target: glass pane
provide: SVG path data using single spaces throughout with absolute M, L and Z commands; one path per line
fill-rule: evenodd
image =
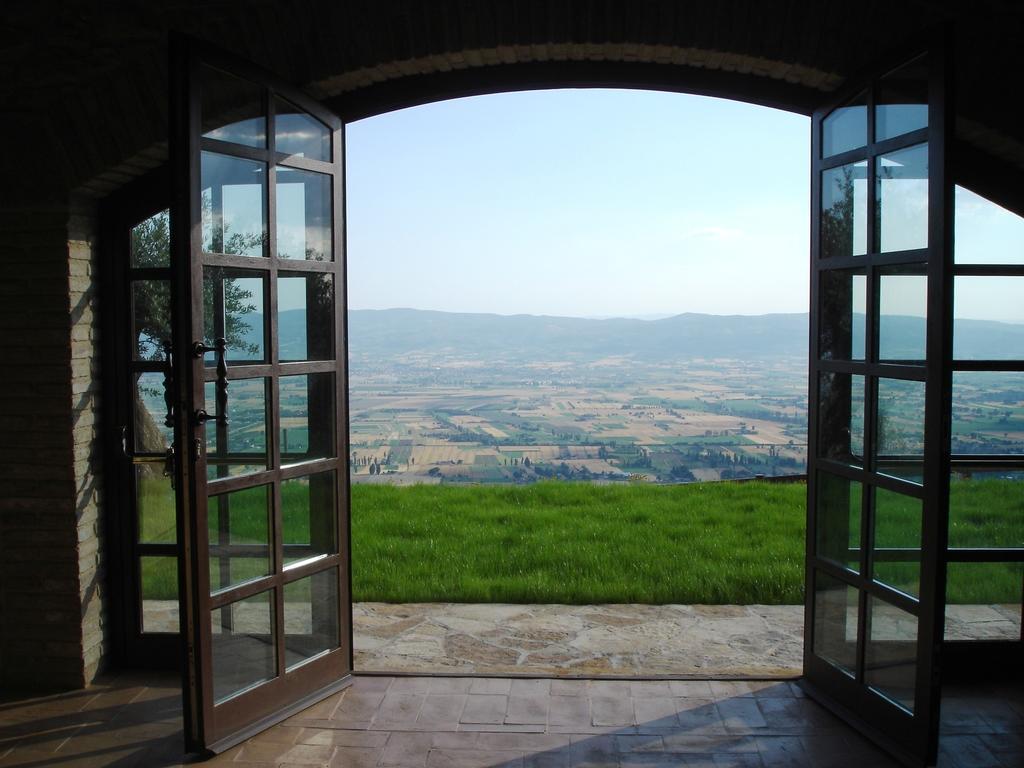
M 947 575 L 947 594 L 945 638 L 952 640 L 1004 640 L 1019 641 L 1021 637 L 1021 608 L 1024 595 L 1024 563 L 949 563 Z
M 142 633 L 178 633 L 180 629 L 179 619 L 177 558 L 170 556 L 142 556 L 140 560 L 141 590 L 142 604 L 141 619 Z
M 827 157 L 864 146 L 867 142 L 867 120 L 866 95 L 861 93 L 850 105 L 836 109 L 822 121 L 822 157 Z
M 928 243 L 928 144 L 923 144 L 879 157 L 876 161 L 878 206 L 877 222 L 878 232 L 878 251 L 887 252 L 926 248 Z
M 269 590 L 211 611 L 213 696 L 215 704 L 273 678 L 276 672 L 276 650 L 274 640 L 274 613 L 273 590 Z
M 291 669 L 321 653 L 340 647 L 338 575 L 336 567 L 288 584 L 284 588 L 285 640 L 286 669 Z
M 228 393 L 228 413 L 229 421 L 226 426 L 210 421 L 205 424 L 208 480 L 251 473 L 265 470 L 269 465 L 267 438 L 266 380 L 262 378 L 229 381 Z M 204 387 L 205 401 L 204 407 L 212 416 L 215 411 L 215 382 L 206 382 Z
M 815 578 L 813 653 L 852 676 L 856 668 L 856 657 L 858 626 L 858 590 L 817 570 Z
M 135 466 L 136 492 L 136 507 L 138 518 L 138 540 L 142 543 L 176 543 L 176 525 L 175 492 L 172 486 L 172 478 L 164 475 L 162 464 L 141 464 Z
M 952 398 L 952 427 L 951 450 L 953 454 L 1024 455 L 1024 372 L 964 372 L 954 371 L 953 375 Z
M 269 486 L 263 485 L 208 497 L 207 519 L 211 594 L 269 574 L 271 567 Z
M 334 358 L 334 292 L 333 275 L 312 273 L 301 274 L 281 273 L 278 282 L 278 313 L 279 357 L 280 361 L 327 360 Z
M 336 526 L 337 522 L 336 485 L 335 473 L 331 471 L 283 481 L 281 485 L 284 556 L 285 566 L 309 558 L 337 552 Z
M 875 92 L 876 141 L 880 141 L 926 127 L 928 123 L 928 70 L 926 58 L 923 57 L 911 62 L 881 79 Z
M 921 482 L 923 467 L 925 386 L 924 382 L 879 378 L 878 383 L 877 422 L 877 444 L 875 452 L 876 468 L 878 472 L 917 483 Z
M 166 407 L 163 372 L 134 373 L 135 381 L 133 420 L 135 451 L 139 453 L 164 453 L 173 441 L 173 430 L 165 424 L 166 414 Z
M 866 278 L 863 271 L 841 270 L 830 270 L 821 273 L 821 304 L 820 353 L 823 360 L 864 360 L 865 354 Z
M 262 88 L 254 83 L 204 65 L 201 69 L 201 130 L 204 137 L 260 148 L 266 147 L 266 123 Z
M 865 160 L 854 164 L 842 166 L 824 171 L 822 175 L 821 228 L 821 258 L 865 255 L 867 251 L 867 164 Z
M 264 311 L 265 280 L 261 273 L 235 270 L 230 271 L 217 267 L 205 267 L 204 272 L 203 296 L 204 304 L 204 343 L 208 346 L 213 346 L 215 338 L 224 337 L 227 342 L 226 356 L 229 364 L 241 362 L 263 362 L 266 358 Z M 213 352 L 205 354 L 204 361 L 207 366 L 215 366 L 215 356 Z
M 1024 276 L 955 276 L 954 284 L 954 358 L 964 360 L 1024 360 Z
M 278 167 L 276 179 L 277 237 L 277 253 L 279 258 L 330 261 L 332 257 L 332 209 L 331 176 L 324 174 Z
M 259 257 L 264 255 L 265 225 L 264 205 L 266 178 L 266 164 L 254 161 L 202 151 L 201 171 L 202 248 L 207 252 Z
M 920 587 L 921 534 L 923 511 L 923 502 L 919 499 L 879 488 L 875 488 L 874 522 L 873 580 L 915 597 L 919 597 Z
M 304 461 L 335 456 L 335 378 L 331 372 L 280 377 L 280 439 L 282 464 L 292 464 Z
M 955 222 L 954 261 L 959 264 L 1024 264 L 1024 218 L 965 188 L 955 186 Z
M 275 102 L 275 139 L 277 152 L 292 155 L 297 155 L 326 162 L 331 162 L 331 132 L 328 127 L 315 118 L 286 101 L 276 97 Z
M 868 596 L 868 616 L 869 636 L 865 652 L 865 682 L 882 695 L 910 711 L 914 711 L 916 674 L 916 647 L 918 631 L 918 618 L 882 600 Z
M 860 571 L 862 493 L 862 483 L 826 473 L 817 473 L 816 532 L 817 555 L 831 560 L 856 572 Z
M 879 283 L 879 360 L 885 361 L 924 362 L 926 355 L 926 331 L 927 279 L 923 274 L 880 274 Z
M 962 471 L 953 473 L 950 486 L 949 548 L 1005 548 L 1024 547 L 1024 471 Z
M 863 465 L 864 447 L 864 376 L 841 373 L 827 372 L 820 374 L 818 420 L 819 453 L 821 457 L 858 466 Z
M 169 210 L 165 209 L 133 227 L 131 234 L 131 267 L 142 268 L 156 268 L 169 266 L 170 259 L 169 236 Z
M 158 361 L 166 358 L 162 343 L 171 338 L 170 323 L 170 282 L 166 280 L 138 280 L 131 283 L 132 288 L 133 360 Z

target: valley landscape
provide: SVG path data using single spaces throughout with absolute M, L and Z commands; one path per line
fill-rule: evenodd
M 477 315 L 406 310 L 350 311 L 350 466 L 355 483 L 527 483 L 545 479 L 671 483 L 803 474 L 806 470 L 806 316 L 777 315 L 758 318 L 685 315 L 659 320 L 596 320 L 556 317 Z
M 349 311 L 351 474 L 356 483 L 526 483 L 547 479 L 619 482 L 671 483 L 801 475 L 807 471 L 807 316 L 803 314 L 740 316 L 686 314 L 655 320 L 578 318 L 451 313 L 399 309 Z M 1012 372 L 956 373 L 953 384 L 953 451 L 964 454 L 1009 454 L 1024 451 L 1024 374 Z M 897 381 L 883 389 L 887 439 L 907 455 L 919 454 L 923 439 L 923 399 Z M 999 359 L 1024 347 L 1024 325 L 960 320 L 954 354 L 963 359 Z M 880 330 L 892 357 L 914 360 L 924 340 L 924 318 L 887 316 Z M 864 318 L 853 316 L 855 333 Z

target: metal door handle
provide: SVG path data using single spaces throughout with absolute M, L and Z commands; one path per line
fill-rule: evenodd
M 163 462 L 163 476 L 168 477 L 170 480 L 171 489 L 174 490 L 175 486 L 175 453 L 173 445 L 167 448 Z
M 200 409 L 195 412 L 193 419 L 196 426 L 201 425 L 208 421 L 215 420 L 219 426 L 228 426 L 228 408 L 226 352 L 226 338 L 217 338 L 212 347 L 198 341 L 193 343 L 193 357 L 200 358 L 208 352 L 214 352 L 216 356 L 215 409 L 216 415 L 211 415 L 204 409 Z
M 173 430 L 175 426 L 175 409 L 174 376 L 172 344 L 169 339 L 163 339 L 162 346 L 165 357 L 164 379 L 163 380 L 165 408 L 166 411 L 164 425 Z

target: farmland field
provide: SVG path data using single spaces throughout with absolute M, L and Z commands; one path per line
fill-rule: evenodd
M 766 367 L 731 360 L 695 361 L 670 366 L 625 364 L 602 361 L 598 366 L 574 368 L 569 376 L 559 365 L 523 367 L 495 365 L 473 373 L 432 364 L 403 369 L 404 381 L 389 366 L 363 366 L 354 360 L 350 376 L 350 470 L 356 483 L 529 483 L 548 478 L 605 482 L 634 481 L 664 483 L 801 474 L 806 471 L 806 362 L 796 359 Z

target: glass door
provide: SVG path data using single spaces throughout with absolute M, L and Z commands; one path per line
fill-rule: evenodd
M 178 551 L 173 475 L 173 376 L 171 348 L 171 272 L 166 169 L 157 169 L 105 201 L 101 214 L 101 240 L 104 244 L 104 414 L 107 441 L 105 498 L 111 511 L 107 533 L 107 553 L 113 599 L 110 615 L 114 653 L 120 664 L 137 667 L 174 669 L 179 662 Z
M 342 206 L 342 126 L 339 119 L 293 89 L 239 61 L 189 41 L 177 40 L 173 50 L 172 159 L 175 192 L 172 220 L 175 259 L 179 421 L 178 472 L 183 569 L 182 628 L 187 651 L 186 728 L 191 748 L 218 752 L 346 685 L 352 670 L 348 549 L 348 491 L 346 470 L 346 375 Z
M 942 50 L 934 48 L 847 93 L 842 102 L 814 114 L 812 150 L 812 290 L 809 398 L 811 412 L 804 679 L 809 692 L 912 766 L 934 764 L 937 748 L 939 697 L 939 653 L 942 637 L 949 482 L 949 410 L 951 322 L 948 273 L 951 245 L 951 193 L 947 182 L 945 68 Z

